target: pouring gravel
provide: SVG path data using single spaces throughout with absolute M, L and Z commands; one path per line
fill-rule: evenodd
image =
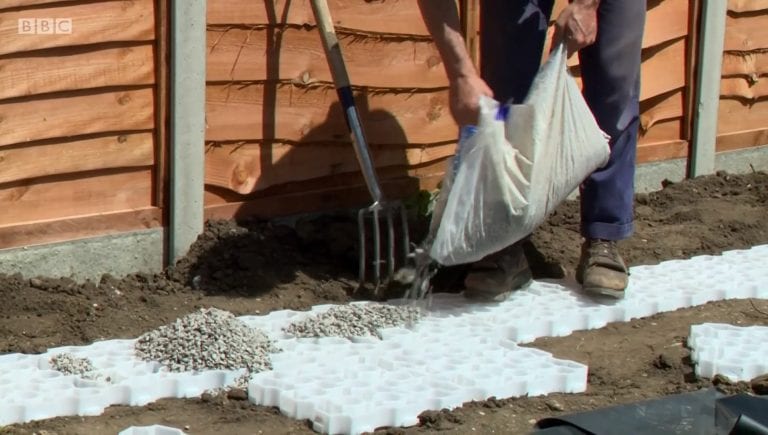
M 158 328 L 139 337 L 135 345 L 135 351 L 140 358 L 146 361 L 158 361 L 172 371 L 176 372 L 219 369 L 232 370 L 246 368 L 250 374 L 271 369 L 270 353 L 279 352 L 278 348 L 263 332 L 249 327 L 229 312 L 213 308 L 200 310 L 178 319 L 173 323 Z
M 297 337 L 352 337 L 379 336 L 378 330 L 382 328 L 408 326 L 418 321 L 421 317 L 421 311 L 416 307 L 407 305 L 403 306 L 396 306 L 380 304 L 355 304 L 335 306 L 326 311 L 297 322 L 292 323 L 283 328 L 284 333 Z

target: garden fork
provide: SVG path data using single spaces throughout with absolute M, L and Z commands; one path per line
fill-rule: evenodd
M 369 218 L 372 222 L 372 237 L 373 241 L 372 254 L 372 278 L 375 294 L 382 283 L 381 266 L 385 263 L 387 270 L 386 282 L 392 281 L 396 268 L 395 252 L 398 239 L 402 245 L 402 265 L 409 259 L 410 246 L 406 211 L 401 201 L 385 201 L 355 103 L 349 79 L 326 0 L 312 0 L 311 4 L 318 27 L 339 100 L 343 107 L 346 121 L 359 165 L 369 192 L 373 200 L 373 204 L 358 211 L 359 253 L 359 280 L 358 289 L 364 286 L 368 267 L 367 252 L 367 244 L 368 234 L 366 222 Z M 387 244 L 386 259 L 382 261 L 381 242 L 381 217 L 382 213 L 386 221 Z M 395 218 L 401 221 L 400 227 L 401 237 L 395 238 Z

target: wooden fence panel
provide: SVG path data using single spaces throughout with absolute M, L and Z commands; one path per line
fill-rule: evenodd
M 246 0 L 208 0 L 206 205 L 210 216 L 234 216 L 244 210 L 266 214 L 274 212 L 265 208 L 269 198 L 274 198 L 274 209 L 293 209 L 282 201 L 306 195 L 308 211 L 325 192 L 339 191 L 342 181 L 363 188 L 343 117 L 337 101 L 308 0 L 265 2 Z M 357 97 L 357 102 L 383 183 L 409 176 L 437 179 L 440 174 L 434 172 L 454 151 L 458 130 L 448 111 L 447 84 L 441 60 L 424 27 L 415 0 L 387 0 L 376 2 L 333 0 L 329 4 L 341 37 L 341 45 Z M 688 153 L 686 102 L 689 96 L 690 27 L 690 2 L 674 0 L 651 1 L 643 45 L 642 132 L 638 154 L 641 161 L 683 157 Z M 568 2 L 557 0 L 555 15 Z M 423 184 L 420 178 L 409 185 Z M 577 66 L 575 55 L 569 64 Z
M 690 113 L 686 110 L 692 91 L 691 61 L 693 40 L 691 25 L 693 21 L 690 16 L 694 12 L 692 2 L 673 0 L 650 1 L 644 33 L 641 76 L 641 109 L 637 161 L 642 163 L 687 157 L 689 149 L 689 131 Z
M 717 151 L 726 151 L 768 144 L 768 127 L 764 121 L 768 118 L 768 25 L 768 3 L 764 0 L 729 0 L 723 61 L 718 122 Z
M 157 125 L 158 54 L 165 42 L 157 40 L 157 7 L 163 0 L 72 0 L 68 1 L 4 0 L 0 7 L 0 120 L 3 130 L 0 140 L 0 217 L 0 249 L 152 227 L 162 225 L 162 213 L 157 203 L 162 181 L 159 158 L 165 145 Z M 71 32 L 47 34 L 20 34 L 18 21 L 37 18 L 71 19 Z
M 40 50 L 48 48 L 78 46 L 96 43 L 135 41 L 149 41 L 155 38 L 154 0 L 133 0 L 131 1 L 107 1 L 91 3 L 70 4 L 53 4 L 47 7 L 30 10 L 12 10 L 4 12 L 0 10 L 0 46 L 0 55 L 5 54 Z M 37 17 L 72 20 L 71 33 L 39 34 L 19 34 L 19 20 Z

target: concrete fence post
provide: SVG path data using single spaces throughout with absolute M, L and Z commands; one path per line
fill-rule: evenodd
M 715 172 L 716 143 L 722 67 L 726 23 L 727 5 L 727 0 L 702 0 L 701 17 L 701 28 L 698 55 L 697 78 L 693 116 L 693 133 L 689 172 L 690 177 L 711 174 Z
M 170 171 L 168 261 L 173 264 L 188 252 L 189 248 L 203 230 L 204 222 L 204 158 L 205 102 L 206 38 L 206 0 L 171 0 L 170 85 Z

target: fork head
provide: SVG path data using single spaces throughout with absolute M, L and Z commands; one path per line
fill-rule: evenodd
M 358 215 L 359 259 L 359 280 L 358 289 L 366 284 L 369 266 L 371 270 L 371 282 L 374 287 L 374 293 L 378 295 L 381 286 L 392 281 L 397 270 L 405 265 L 411 257 L 408 222 L 406 209 L 401 202 L 390 202 L 382 204 L 377 202 L 366 208 L 359 210 Z M 369 256 L 368 240 L 373 240 Z M 386 270 L 385 274 L 382 273 L 382 267 Z M 398 220 L 400 225 L 395 225 Z

